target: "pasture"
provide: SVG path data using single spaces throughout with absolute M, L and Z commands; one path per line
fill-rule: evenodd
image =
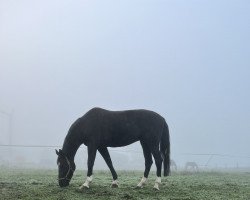
M 76 170 L 75 174 L 72 179 L 70 186 L 66 188 L 59 188 L 57 181 L 57 170 L 25 169 L 14 169 L 0 168 L 0 200 L 21 199 L 28 200 L 43 199 L 66 200 L 73 199 L 77 200 L 90 199 L 132 199 L 177 199 L 195 199 L 199 200 L 206 199 L 222 199 L 231 200 L 240 199 L 245 200 L 250 199 L 250 172 L 233 173 L 211 172 L 188 173 L 184 172 L 174 173 L 169 177 L 163 177 L 160 191 L 156 191 L 153 189 L 153 185 L 155 178 L 155 172 L 151 172 L 147 185 L 142 189 L 136 189 L 135 187 L 141 179 L 142 172 L 124 171 L 118 171 L 119 181 L 120 185 L 119 188 L 110 188 L 111 180 L 111 174 L 107 171 L 94 171 L 94 179 L 90 189 L 80 190 L 78 189 L 87 176 L 85 171 Z

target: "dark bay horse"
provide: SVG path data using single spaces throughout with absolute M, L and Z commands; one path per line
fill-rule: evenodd
M 152 163 L 153 163 L 152 156 L 153 155 L 157 169 L 156 174 L 157 176 L 154 187 L 159 190 L 159 185 L 161 182 L 161 177 L 162 163 L 163 161 L 164 176 L 168 176 L 170 172 L 170 142 L 168 126 L 164 118 L 158 114 L 152 111 L 146 110 L 109 111 L 101 108 L 93 108 L 80 118 L 75 121 L 71 126 L 65 139 L 62 149 L 63 150 L 55 151 L 58 156 L 57 162 L 59 170 L 58 180 L 61 187 L 68 186 L 76 167 L 74 162 L 74 158 L 77 151 L 81 144 L 87 145 L 88 155 L 88 159 L 87 164 L 88 168 L 87 173 L 87 179 L 81 188 L 89 188 L 89 184 L 92 180 L 92 175 L 93 167 L 97 150 L 102 155 L 111 172 L 113 179 L 112 186 L 117 188 L 118 184 L 117 179 L 118 177 L 111 160 L 107 147 L 121 147 L 140 141 L 145 159 L 145 167 L 144 176 L 137 187 L 143 187 L 148 177 Z

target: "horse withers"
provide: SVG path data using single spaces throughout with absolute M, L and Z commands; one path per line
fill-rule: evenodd
M 161 181 L 162 161 L 163 165 L 164 176 L 168 176 L 170 172 L 170 142 L 168 125 L 163 117 L 153 111 L 145 110 L 110 111 L 100 108 L 93 108 L 80 118 L 75 121 L 71 126 L 65 139 L 62 149 L 55 152 L 58 156 L 57 163 L 59 171 L 58 178 L 59 185 L 62 187 L 68 186 L 76 167 L 74 162 L 74 158 L 77 151 L 81 144 L 87 145 L 88 154 L 87 169 L 87 178 L 83 185 L 79 188 L 88 188 L 93 178 L 92 173 L 97 150 L 102 155 L 111 172 L 113 178 L 112 187 L 118 187 L 118 177 L 111 160 L 107 146 L 108 147 L 119 147 L 126 146 L 140 140 L 145 160 L 145 169 L 143 177 L 137 186 L 141 188 L 145 185 L 153 162 L 152 157 L 153 155 L 156 166 L 156 173 L 157 177 L 155 183 L 154 188 L 159 190 L 159 185 Z

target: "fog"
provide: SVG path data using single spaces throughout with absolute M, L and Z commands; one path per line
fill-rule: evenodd
M 56 155 L 53 149 L 61 147 L 71 123 L 94 106 L 112 110 L 122 110 L 143 108 L 156 111 L 165 118 L 170 128 L 171 144 L 171 156 L 180 167 L 188 161 L 196 161 L 200 166 L 213 167 L 250 167 L 249 133 L 250 127 L 250 56 L 250 26 L 249 1 L 244 0 L 236 1 L 225 0 L 217 1 L 199 1 L 193 0 L 163 1 L 92 1 L 88 0 L 80 1 L 57 0 L 53 1 L 10 0 L 0 2 L 0 145 L 0 161 L 18 164 L 22 162 L 44 166 L 56 167 Z M 138 142 L 127 147 L 111 150 L 115 168 L 136 169 L 143 169 L 144 163 L 141 147 Z M 77 151 L 78 169 L 86 169 L 86 146 Z M 106 169 L 106 165 L 98 155 L 95 168 Z M 49 147 L 9 147 L 4 145 L 47 146 Z

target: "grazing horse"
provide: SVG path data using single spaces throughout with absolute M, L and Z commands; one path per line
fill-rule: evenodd
M 189 169 L 193 171 L 197 171 L 198 173 L 198 166 L 196 162 L 186 162 L 185 166 L 185 170 L 188 171 Z
M 173 168 L 176 172 L 177 170 L 177 166 L 175 161 L 171 159 L 170 162 L 170 163 L 171 172 Z
M 93 178 L 92 173 L 97 150 L 101 154 L 110 170 L 113 178 L 112 187 L 118 187 L 118 177 L 111 160 L 107 147 L 119 147 L 126 146 L 135 142 L 140 141 L 145 159 L 145 167 L 144 176 L 136 187 L 143 187 L 145 184 L 149 174 L 152 163 L 153 163 L 152 156 L 153 155 L 155 162 L 157 171 L 156 173 L 157 177 L 155 183 L 154 188 L 159 190 L 159 185 L 161 182 L 162 161 L 164 168 L 164 176 L 168 176 L 170 172 L 170 142 L 168 125 L 163 117 L 153 111 L 145 110 L 110 111 L 100 108 L 93 108 L 80 118 L 75 121 L 71 126 L 65 139 L 62 149 L 56 150 L 56 154 L 58 155 L 57 162 L 59 171 L 58 178 L 59 185 L 62 187 L 68 186 L 76 167 L 74 161 L 75 154 L 82 143 L 87 146 L 88 153 L 87 168 L 87 178 L 83 185 L 79 188 L 89 188 L 89 185 Z

